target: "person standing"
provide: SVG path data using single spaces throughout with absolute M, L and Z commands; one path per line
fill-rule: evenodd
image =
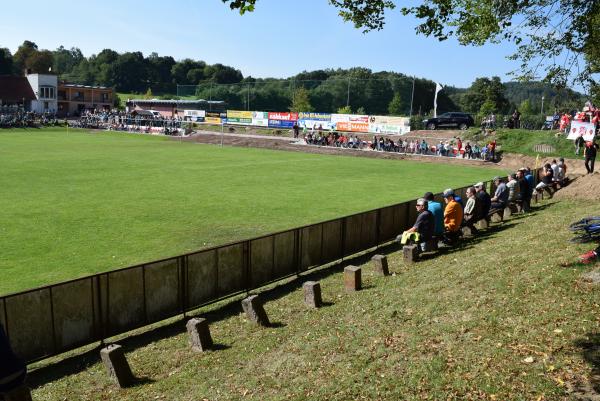
M 579 156 L 581 148 L 583 147 L 585 142 L 582 134 L 579 134 L 577 138 L 575 140 L 575 155 Z
M 586 145 L 584 156 L 585 154 L 585 166 L 588 173 L 588 174 L 592 174 L 594 172 L 594 168 L 595 160 L 599 146 L 595 141 L 590 141 L 592 142 L 588 142 L 587 147 Z

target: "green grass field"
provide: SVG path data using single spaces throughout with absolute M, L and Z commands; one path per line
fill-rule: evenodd
M 118 341 L 125 348 L 132 370 L 141 383 L 125 390 L 116 390 L 98 356 L 98 350 L 62 363 L 47 362 L 47 366 L 30 375 L 34 399 L 47 400 L 246 400 L 416 400 L 557 401 L 598 399 L 600 351 L 600 287 L 581 280 L 581 274 L 595 268 L 574 263 L 577 255 L 597 245 L 571 245 L 568 224 L 587 215 L 599 215 L 599 203 L 586 201 L 552 201 L 534 207 L 533 213 L 496 224 L 460 247 L 412 265 L 403 264 L 401 251 L 390 248 L 377 251 L 387 253 L 392 276 L 375 276 L 368 257 L 346 262 L 362 267 L 363 290 L 355 293 L 344 292 L 341 266 L 321 270 L 262 295 L 269 318 L 278 325 L 267 329 L 254 326 L 240 312 L 239 299 L 218 310 L 203 309 L 197 313 L 209 320 L 212 337 L 219 346 L 216 351 L 200 354 L 190 351 L 184 317 L 168 327 Z M 302 282 L 319 279 L 327 307 L 309 310 L 303 303 Z
M 0 295 L 203 248 L 208 246 L 341 216 L 421 196 L 425 190 L 441 191 L 447 187 L 459 187 L 497 175 L 495 170 L 428 163 L 331 156 L 183 143 L 166 138 L 120 133 L 91 133 L 84 131 L 57 129 L 0 131 L 0 182 L 3 194 L 0 212 L 0 230 L 2 249 Z

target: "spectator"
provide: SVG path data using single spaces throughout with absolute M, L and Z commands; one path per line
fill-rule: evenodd
M 541 181 L 539 182 L 535 188 L 536 192 L 540 192 L 544 189 L 552 185 L 553 179 L 553 171 L 550 164 L 546 163 L 544 166 L 542 173 Z
M 519 193 L 517 196 L 517 200 L 520 200 L 522 203 L 522 207 L 524 212 L 530 212 L 530 204 L 532 189 L 528 181 L 525 177 L 525 173 L 526 169 L 522 168 L 517 171 L 516 175 L 519 186 Z
M 425 251 L 426 249 L 426 243 L 432 239 L 434 231 L 434 221 L 433 214 L 428 209 L 428 202 L 423 198 L 419 198 L 416 203 L 416 207 L 418 214 L 417 218 L 413 226 L 402 234 L 401 243 L 404 244 L 414 241 L 415 243 L 419 244 L 420 250 Z
M 516 109 L 515 109 L 512 115 L 513 128 L 517 129 L 520 128 L 520 119 L 521 113 Z
M 476 190 L 476 195 L 480 202 L 480 209 L 481 213 L 477 220 L 486 219 L 489 213 L 491 206 L 491 199 L 490 195 L 486 191 L 483 182 L 479 182 L 474 186 Z
M 293 134 L 295 139 L 297 139 L 299 136 L 299 127 L 297 123 L 298 122 L 294 122 L 293 129 Z
M 20 360 L 16 356 L 11 348 L 9 341 L 2 325 L 0 323 L 0 361 L 2 361 L 0 364 L 0 394 L 13 390 L 24 383 L 27 370 L 26 365 Z
M 463 217 L 463 211 L 460 205 L 454 200 L 454 192 L 451 188 L 444 191 L 443 195 L 446 205 L 444 212 L 444 225 L 445 229 L 444 242 L 449 245 L 454 245 L 457 241 L 460 234 L 460 229 Z
M 585 146 L 585 142 L 583 136 L 583 134 L 579 134 L 577 138 L 575 140 L 575 155 L 577 155 L 578 156 L 582 147 Z
M 473 225 L 478 221 L 481 214 L 481 205 L 479 200 L 476 196 L 476 192 L 474 187 L 470 187 L 466 189 L 467 201 L 464 209 L 463 224 L 464 226 L 469 227 L 474 234 L 477 233 L 477 229 Z
M 516 174 L 511 174 L 508 178 L 508 183 L 505 185 L 508 189 L 508 197 L 507 201 L 508 203 L 513 202 L 518 199 L 517 198 L 519 193 L 520 193 L 520 189 Z
M 424 194 L 425 201 L 426 199 L 428 203 L 428 210 L 433 213 L 434 221 L 434 234 L 437 236 L 442 236 L 444 229 L 444 215 L 443 211 L 442 206 L 439 202 L 434 201 L 433 193 L 428 192 Z
M 594 172 L 594 168 L 595 160 L 599 146 L 595 141 L 591 141 L 586 144 L 585 153 L 584 152 L 585 160 L 585 166 L 588 174 L 592 174 Z
M 502 210 L 506 207 L 509 195 L 509 191 L 505 184 L 500 177 L 496 176 L 493 180 L 494 184 L 496 185 L 496 189 L 494 195 L 491 199 L 491 209 L 495 210 L 498 209 Z

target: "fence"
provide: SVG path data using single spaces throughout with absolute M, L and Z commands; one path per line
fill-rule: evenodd
M 415 200 L 314 224 L 165 259 L 21 292 L 0 297 L 0 320 L 17 355 L 29 363 L 39 360 L 166 319 L 234 295 L 239 294 L 389 242 L 413 223 L 416 217 Z M 466 187 L 455 190 L 465 200 Z M 494 183 L 487 184 L 492 192 Z M 436 198 L 441 201 L 439 193 Z

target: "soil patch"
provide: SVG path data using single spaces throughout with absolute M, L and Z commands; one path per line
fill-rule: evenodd
M 600 201 L 600 174 L 596 172 L 593 174 L 586 174 L 575 179 L 567 186 L 556 193 L 555 198 L 560 199 L 573 199 L 577 200 L 581 199 L 588 200 Z

